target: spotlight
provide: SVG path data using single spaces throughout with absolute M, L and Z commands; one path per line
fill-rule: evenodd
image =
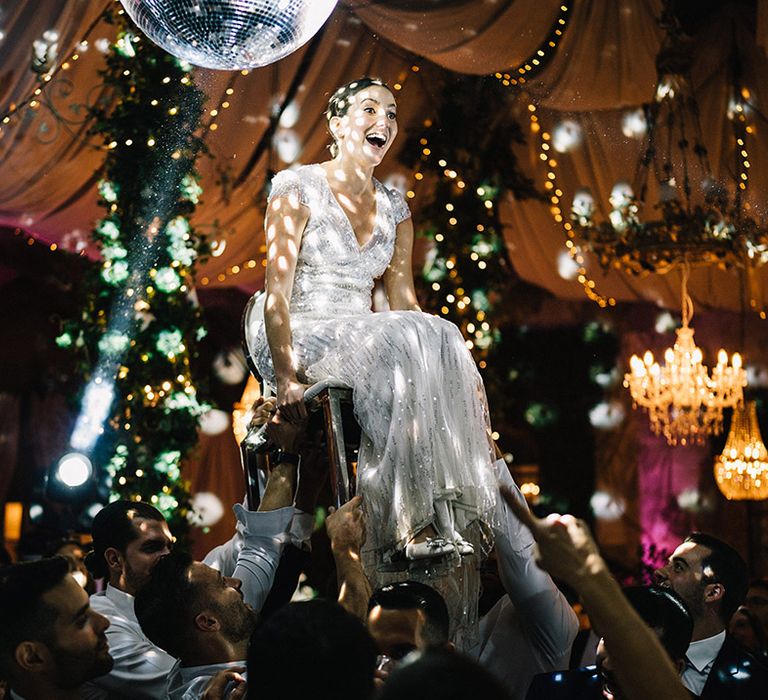
M 56 467 L 55 475 L 58 480 L 66 486 L 72 488 L 76 488 L 81 486 L 87 482 L 93 472 L 91 461 L 84 454 L 73 452 L 65 455 L 60 459 Z
M 63 456 L 51 466 L 48 473 L 47 484 L 47 495 L 52 500 L 62 502 L 70 502 L 81 501 L 89 497 L 93 497 L 93 493 L 96 487 L 94 476 L 94 468 L 89 457 L 80 452 L 72 451 Z

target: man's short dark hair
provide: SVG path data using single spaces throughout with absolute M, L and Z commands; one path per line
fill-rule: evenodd
M 49 645 L 53 642 L 53 628 L 59 613 L 43 601 L 43 595 L 61 583 L 69 572 L 68 560 L 60 556 L 31 562 L 11 565 L 0 570 L 0 677 L 8 679 L 14 675 L 14 656 L 17 646 L 24 641 L 40 641 Z
M 86 565 L 95 579 L 108 577 L 109 573 L 105 557 L 106 549 L 114 548 L 121 552 L 125 552 L 127 545 L 138 537 L 138 533 L 132 522 L 137 518 L 141 518 L 157 521 L 165 521 L 164 516 L 157 509 L 146 503 L 139 501 L 118 500 L 107 505 L 96 514 L 92 524 L 93 551 L 86 557 Z
M 485 700 L 510 700 L 511 696 L 500 682 L 487 670 L 478 663 L 456 652 L 438 648 L 433 648 L 410 655 L 400 667 L 396 668 L 386 681 L 380 700 L 466 700 L 470 698 L 481 698 Z M 510 663 L 514 663 L 515 659 L 510 659 Z
M 317 599 L 306 602 L 288 604 L 261 623 L 252 635 L 248 656 L 248 675 L 254 682 L 249 687 L 248 698 L 291 698 L 332 697 L 336 700 L 366 700 L 372 696 L 374 688 L 373 676 L 375 668 L 376 652 L 374 643 L 362 622 L 334 602 Z
M 624 595 L 642 619 L 658 636 L 661 643 L 673 661 L 678 661 L 684 658 L 692 637 L 694 623 L 691 614 L 684 603 L 673 590 L 653 586 L 635 586 L 624 588 Z
M 711 535 L 699 532 L 693 532 L 684 541 L 700 545 L 709 549 L 711 554 L 702 559 L 702 567 L 706 583 L 721 583 L 725 589 L 720 610 L 720 618 L 726 625 L 733 614 L 744 601 L 748 590 L 748 569 L 746 563 L 735 549 L 723 541 Z
M 384 609 L 406 610 L 419 609 L 423 611 L 426 621 L 422 635 L 427 644 L 433 646 L 440 646 L 449 641 L 450 624 L 449 613 L 444 599 L 436 590 L 427 585 L 420 582 L 408 580 L 380 587 L 373 594 L 369 602 L 369 611 L 378 606 Z
M 174 551 L 159 560 L 154 567 L 148 581 L 137 593 L 134 603 L 135 614 L 144 633 L 152 643 L 178 658 L 183 656 L 193 609 L 196 602 L 195 590 L 190 581 L 189 572 L 193 560 L 188 553 L 181 551 Z

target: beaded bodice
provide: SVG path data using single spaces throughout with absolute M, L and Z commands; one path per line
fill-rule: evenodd
M 347 216 L 336 199 L 329 185 L 323 168 L 316 164 L 278 173 L 273 180 L 269 200 L 285 196 L 296 196 L 311 212 L 303 234 L 297 259 L 290 310 L 292 320 L 311 319 L 324 319 L 371 312 L 371 297 L 375 279 L 384 273 L 392 258 L 397 224 L 410 216 L 405 200 L 375 179 L 376 216 L 371 236 L 361 247 Z

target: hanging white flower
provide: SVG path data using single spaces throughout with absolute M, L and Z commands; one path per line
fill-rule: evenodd
M 119 187 L 117 184 L 107 180 L 101 179 L 97 185 L 99 194 L 107 203 L 113 203 L 117 201 L 119 191 Z
M 196 392 L 193 387 L 188 390 L 176 392 L 165 399 L 165 407 L 171 410 L 185 410 L 196 416 L 200 416 L 210 410 L 210 405 L 198 402 Z
M 96 232 L 100 235 L 111 240 L 117 240 L 120 235 L 120 231 L 115 222 L 109 219 L 99 221 L 96 227 Z
M 65 332 L 60 335 L 56 337 L 55 341 L 57 346 L 61 348 L 67 348 L 71 347 L 73 340 L 71 334 L 67 332 Z
M 156 286 L 161 292 L 170 293 L 178 289 L 181 285 L 181 280 L 178 274 L 175 270 L 169 267 L 165 267 L 157 270 L 154 280 Z
M 182 180 L 180 187 L 180 191 L 182 198 L 194 204 L 198 203 L 203 191 L 195 178 L 192 175 L 186 174 Z
M 592 426 L 599 429 L 610 430 L 617 428 L 625 420 L 625 410 L 622 404 L 617 401 L 611 401 L 609 402 L 603 401 L 591 409 L 589 413 L 589 419 Z
M 154 464 L 154 469 L 159 472 L 165 474 L 175 467 L 177 467 L 181 457 L 181 452 L 177 450 L 167 451 L 159 454 Z
M 102 277 L 107 283 L 115 285 L 120 283 L 127 279 L 129 275 L 128 263 L 124 260 L 114 260 L 106 263 L 103 268 L 101 274 Z
M 214 493 L 206 492 L 197 492 L 192 498 L 190 504 L 191 507 L 188 513 L 188 520 L 193 526 L 204 527 L 210 527 L 220 521 L 224 514 L 224 507 L 220 499 Z
M 178 506 L 178 502 L 174 497 L 168 494 L 162 493 L 158 495 L 155 505 L 163 514 L 167 518 L 171 517 Z
M 109 331 L 104 334 L 98 342 L 98 347 L 101 352 L 107 354 L 119 354 L 123 352 L 128 348 L 130 341 L 127 335 L 118 331 Z
M 183 242 L 172 242 L 167 248 L 167 252 L 173 260 L 177 261 L 182 265 L 187 267 L 191 266 L 197 256 L 196 250 L 188 246 Z
M 102 255 L 105 260 L 121 259 L 127 257 L 127 250 L 119 244 L 115 244 L 113 245 L 107 245 L 102 248 Z
M 173 242 L 179 242 L 187 239 L 190 231 L 190 225 L 186 218 L 178 216 L 169 221 L 166 226 L 165 231 L 169 238 Z
M 164 354 L 169 355 L 176 355 L 184 351 L 185 347 L 183 343 L 183 334 L 177 329 L 171 331 L 167 330 L 159 331 L 156 343 L 157 349 Z
M 619 520 L 624 514 L 626 509 L 626 505 L 623 498 L 607 492 L 599 490 L 593 494 L 590 500 L 590 507 L 597 518 L 605 520 Z

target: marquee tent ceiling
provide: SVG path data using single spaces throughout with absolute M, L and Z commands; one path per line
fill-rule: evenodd
M 535 105 L 542 130 L 550 131 L 566 118 L 579 125 L 583 138 L 571 151 L 557 155 L 557 176 L 566 210 L 577 187 L 589 186 L 604 216 L 613 183 L 633 178 L 641 141 L 622 134 L 622 115 L 653 99 L 656 80 L 655 58 L 663 35 L 657 23 L 661 0 L 513 0 L 387 1 L 349 0 L 341 3 L 316 39 L 278 64 L 244 75 L 202 70 L 195 74 L 212 110 L 225 98 L 232 104 L 215 119 L 218 128 L 206 134 L 212 157 L 200 159 L 204 200 L 194 217 L 203 230 L 217 220 L 221 228 L 216 253 L 199 270 L 200 284 L 257 288 L 262 280 L 264 183 L 267 171 L 287 167 L 294 150 L 297 163 L 325 159 L 327 140 L 323 112 L 328 94 L 340 83 L 370 73 L 403 86 L 398 92 L 400 131 L 416 133 L 425 119 L 434 116 L 444 86 L 450 86 L 452 71 L 482 76 L 525 64 L 544 45 L 544 68 L 522 87 L 498 87 L 516 93 L 509 116 L 522 122 L 529 141 L 517 154 L 525 171 L 543 192 L 548 167 L 540 159 L 540 133 L 528 132 L 529 104 Z M 42 242 L 73 250 L 84 246 L 89 228 L 100 215 L 95 188 L 104 154 L 89 133 L 84 108 L 101 94 L 98 71 L 103 59 L 104 39 L 112 37 L 113 28 L 97 20 L 108 3 L 94 0 L 0 1 L 0 115 L 29 96 L 37 84 L 30 68 L 33 42 L 56 33 L 57 62 L 66 59 L 84 37 L 89 44 L 69 70 L 58 74 L 45 91 L 59 119 L 45 106 L 26 110 L 4 127 L 0 145 L 0 225 L 21 228 Z M 693 3 L 696 36 L 693 80 L 700 105 L 703 131 L 715 172 L 730 173 L 735 150 L 725 114 L 731 93 L 730 66 L 733 45 L 737 46 L 750 99 L 750 203 L 754 211 L 765 217 L 768 180 L 768 60 L 764 51 L 766 0 L 757 2 Z M 505 237 L 517 274 L 563 299 L 585 299 L 581 284 L 558 274 L 558 257 L 565 249 L 565 235 L 544 202 L 514 200 L 507 195 L 502 210 Z M 613 270 L 606 277 L 590 257 L 586 265 L 600 292 L 622 301 L 643 301 L 678 307 L 679 278 L 676 274 L 638 278 Z M 708 268 L 695 270 L 692 279 L 694 301 L 702 307 L 739 310 L 740 292 L 737 274 Z M 299 87 L 280 124 L 274 148 L 264 148 L 270 115 L 295 83 Z M 396 161 L 405 140 L 402 134 L 378 177 L 411 174 Z M 568 9 L 562 37 L 553 51 L 545 44 L 564 5 Z M 753 296 L 768 306 L 766 270 L 753 276 Z M 412 203 L 417 225 L 419 201 L 426 194 L 417 187 Z M 303 68 L 307 52 L 315 52 Z

